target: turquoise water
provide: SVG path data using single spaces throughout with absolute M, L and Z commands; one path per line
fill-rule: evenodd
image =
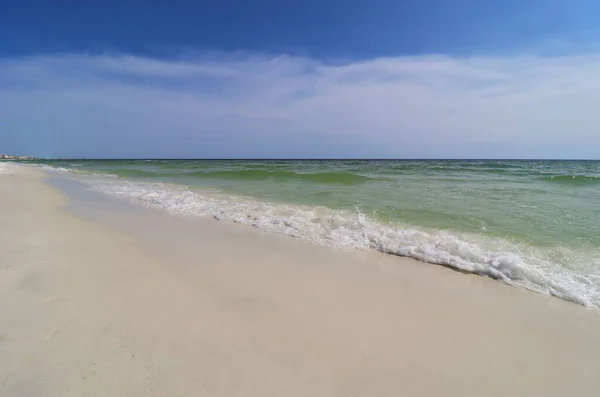
M 39 162 L 45 166 L 69 172 L 69 176 L 85 181 L 93 189 L 171 211 L 249 224 L 265 230 L 292 235 L 324 245 L 376 250 L 446 265 L 488 276 L 510 284 L 553 295 L 589 306 L 600 306 L 600 162 L 591 161 L 240 161 L 146 160 L 142 161 L 65 161 Z

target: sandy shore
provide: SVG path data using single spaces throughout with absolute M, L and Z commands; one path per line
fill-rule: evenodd
M 440 267 L 376 253 L 335 250 L 313 246 L 299 241 L 209 219 L 185 219 L 85 195 L 70 198 L 44 182 L 45 174 L 37 169 L 0 163 L 0 397 L 45 396 L 261 396 L 597 396 L 600 392 L 600 315 L 598 311 Z

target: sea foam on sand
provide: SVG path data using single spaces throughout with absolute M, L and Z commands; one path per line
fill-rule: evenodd
M 27 396 L 63 397 L 96 396 L 328 396 L 596 396 L 600 387 L 597 364 L 600 353 L 600 317 L 597 311 L 478 277 L 381 253 L 331 249 L 237 225 L 206 219 L 169 216 L 161 211 L 133 210 L 123 202 L 105 206 L 104 195 L 67 197 L 44 183 L 42 171 L 11 165 L 12 177 L 0 173 L 0 396 Z
M 91 185 L 92 189 L 115 196 L 130 198 L 136 202 L 184 215 L 207 216 L 222 220 L 249 225 L 264 230 L 297 237 L 323 246 L 375 250 L 385 253 L 416 259 L 420 261 L 448 266 L 463 271 L 487 276 L 507 284 L 550 295 L 587 306 L 600 307 L 600 285 L 596 267 L 590 267 L 587 274 L 581 267 L 576 271 L 561 266 L 553 262 L 554 252 L 516 244 L 500 238 L 471 234 L 460 234 L 437 230 L 425 230 L 409 225 L 383 223 L 360 212 L 336 210 L 325 207 L 315 207 L 266 202 L 208 191 L 190 190 L 182 186 L 124 180 L 112 177 L 95 177 L 83 176 L 80 180 Z M 600 263 L 600 258 L 589 257 L 588 261 Z M 562 255 L 568 254 L 567 249 L 560 247 Z

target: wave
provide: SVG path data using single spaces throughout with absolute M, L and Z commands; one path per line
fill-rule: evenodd
M 165 173 L 155 172 L 141 170 L 129 169 L 107 169 L 102 172 L 108 174 L 125 178 L 151 178 L 164 177 L 170 175 Z
M 224 171 L 201 172 L 197 172 L 192 175 L 198 178 L 216 178 L 220 179 L 225 178 L 229 179 L 250 180 L 257 180 L 274 179 L 282 181 L 289 180 L 300 180 L 326 184 L 349 184 L 364 183 L 373 179 L 373 178 L 352 173 L 342 172 L 301 173 L 290 171 L 247 170 L 222 170 Z
M 425 170 L 430 171 L 442 172 L 477 173 L 501 174 L 510 173 L 517 173 L 517 169 L 513 168 L 507 169 L 509 168 L 483 167 L 471 167 L 441 166 L 431 167 L 425 168 Z
M 103 174 L 95 171 L 85 170 L 80 169 L 75 165 L 69 165 L 69 167 L 77 167 L 75 168 L 66 168 L 55 164 L 51 165 L 41 164 L 40 167 L 45 170 L 50 171 L 57 172 L 62 172 L 79 175 L 93 175 L 107 177 L 113 177 L 116 175 L 108 174 Z
M 245 170 L 194 171 L 166 172 L 118 168 L 120 169 L 103 169 L 101 174 L 117 176 L 123 178 L 142 178 L 146 179 L 159 178 L 175 178 L 179 177 L 186 178 L 211 179 L 230 179 L 243 181 L 274 180 L 283 182 L 288 181 L 303 181 L 324 184 L 340 184 L 349 185 L 365 183 L 376 179 L 367 176 L 346 172 L 334 172 L 302 173 L 290 171 L 276 170 L 259 170 L 255 169 Z M 54 166 L 49 169 L 79 173 L 79 170 L 73 170 Z
M 332 209 L 320 206 L 313 207 L 263 202 L 248 198 L 223 195 L 205 191 L 192 191 L 186 188 L 166 186 L 162 184 L 138 181 L 90 179 L 86 181 L 95 190 L 115 196 L 128 198 L 143 204 L 176 213 L 199 216 L 210 216 L 216 219 L 250 225 L 267 231 L 285 234 L 326 246 L 373 250 L 455 268 L 459 270 L 489 277 L 508 284 L 551 295 L 587 306 L 600 306 L 600 289 L 594 277 L 600 280 L 600 276 L 592 274 L 580 274 L 552 262 L 553 253 L 483 235 L 453 233 L 446 231 L 422 229 L 408 225 L 387 223 L 369 217 L 358 210 L 354 212 Z
M 551 182 L 567 184 L 591 184 L 600 183 L 600 176 L 588 175 L 553 175 L 549 176 L 542 176 L 541 179 L 548 182 Z
M 65 172 L 76 173 L 76 171 L 72 169 L 67 168 L 56 165 L 45 165 L 43 164 L 39 166 L 44 170 L 53 171 L 60 171 Z

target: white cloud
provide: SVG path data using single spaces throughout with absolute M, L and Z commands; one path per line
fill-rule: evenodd
M 0 60 L 0 147 L 46 156 L 211 157 L 311 157 L 597 157 L 600 149 L 600 96 L 600 55 L 485 57 L 456 58 L 444 56 L 396 57 L 333 64 L 300 57 L 238 54 L 178 60 L 165 60 L 123 55 L 67 54 Z

